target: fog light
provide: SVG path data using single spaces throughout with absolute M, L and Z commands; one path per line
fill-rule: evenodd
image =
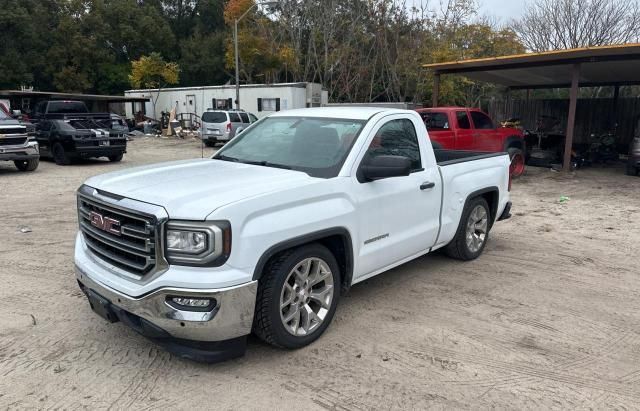
M 194 298 L 184 297 L 172 297 L 171 300 L 174 304 L 187 308 L 200 308 L 200 309 L 209 307 L 211 304 L 211 300 L 209 299 Z

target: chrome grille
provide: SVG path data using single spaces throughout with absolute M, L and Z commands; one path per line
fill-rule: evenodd
M 156 217 L 135 211 L 112 206 L 94 198 L 89 198 L 78 194 L 78 208 L 79 226 L 87 246 L 97 257 L 127 272 L 139 276 L 143 276 L 156 268 L 160 254 L 159 252 L 160 246 L 158 224 Z M 115 231 L 119 231 L 119 235 L 102 229 L 92 223 L 92 212 L 104 218 L 112 219 L 120 223 Z

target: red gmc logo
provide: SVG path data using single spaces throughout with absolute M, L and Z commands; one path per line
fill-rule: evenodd
M 90 219 L 91 225 L 103 231 L 119 236 L 121 235 L 120 226 L 120 221 L 102 215 L 96 212 L 92 211 L 90 214 Z

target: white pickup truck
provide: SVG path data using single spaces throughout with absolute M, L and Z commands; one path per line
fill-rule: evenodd
M 76 276 L 94 311 L 110 322 L 121 321 L 182 357 L 211 362 L 242 355 L 250 332 L 278 347 L 299 348 L 316 340 L 330 324 L 340 298 L 352 285 L 442 247 L 452 257 L 467 261 L 481 255 L 494 222 L 511 216 L 509 158 L 506 153 L 473 153 L 432 149 L 423 121 L 415 111 L 373 108 L 316 108 L 279 112 L 250 126 L 211 158 L 157 164 L 110 173 L 89 179 L 77 192 L 79 229 L 75 249 Z

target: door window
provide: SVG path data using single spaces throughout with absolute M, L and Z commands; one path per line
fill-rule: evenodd
M 258 121 L 258 118 L 254 115 L 252 113 L 248 113 L 249 118 L 251 119 L 251 123 Z
M 241 113 L 239 114 L 241 118 L 243 123 L 251 123 L 250 119 L 249 121 L 249 116 L 245 113 Z
M 403 156 L 409 158 L 412 163 L 412 171 L 416 171 L 422 169 L 418 138 L 413 123 L 408 119 L 399 119 L 397 120 L 392 120 L 385 124 L 378 130 L 371 143 L 365 155 L 365 162 L 374 157 L 385 155 L 390 155 Z
M 441 112 L 424 112 L 420 114 L 423 119 L 425 123 L 426 128 L 430 131 L 443 130 L 449 130 L 449 124 L 448 117 L 447 113 Z
M 474 125 L 476 129 L 493 129 L 495 128 L 492 121 L 488 116 L 481 112 L 475 111 L 471 111 L 471 115 Z
M 471 127 L 469 119 L 466 111 L 456 111 L 456 116 L 458 124 L 458 128 L 461 129 L 470 129 Z

